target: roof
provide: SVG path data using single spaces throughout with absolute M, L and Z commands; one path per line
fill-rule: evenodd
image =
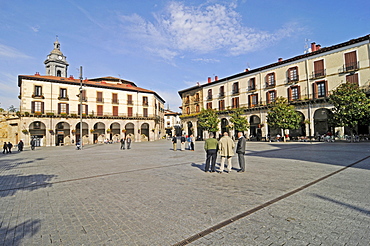
M 225 82 L 226 81 L 258 72 L 288 63 L 306 58 L 337 49 L 347 46 L 366 41 L 370 41 L 370 34 L 369 34 L 362 37 L 355 39 L 350 40 L 345 42 L 328 47 L 324 47 L 316 51 L 301 55 L 296 56 L 292 58 L 274 63 L 254 69 L 233 75 L 223 78 L 213 82 L 200 85 L 197 85 L 186 89 L 178 91 L 180 98 L 183 93 L 184 93 L 200 87 L 204 87 L 209 85 L 213 85 L 219 83 Z
M 142 88 L 136 86 L 134 82 L 123 80 L 113 77 L 101 77 L 103 78 L 88 79 L 82 80 L 83 86 L 103 88 L 117 90 L 129 91 L 138 92 L 148 93 L 156 95 L 163 103 L 165 103 L 164 99 L 158 95 L 155 91 L 149 90 Z M 80 85 L 80 79 L 76 79 L 72 76 L 68 78 L 63 77 L 51 76 L 42 76 L 38 74 L 32 75 L 18 75 L 18 86 L 20 87 L 23 79 L 27 79 L 41 81 L 59 83 L 63 84 L 76 85 Z

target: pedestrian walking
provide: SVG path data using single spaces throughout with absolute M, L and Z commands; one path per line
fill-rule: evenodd
M 34 138 L 32 138 L 30 142 L 31 148 L 32 151 L 33 149 L 34 151 L 35 147 L 36 142 Z
M 235 145 L 234 141 L 230 138 L 227 132 L 224 132 L 223 136 L 220 140 L 218 146 L 220 153 L 221 157 L 221 161 L 219 173 L 222 174 L 224 170 L 225 159 L 226 161 L 226 158 L 228 163 L 227 165 L 228 173 L 230 173 L 232 169 L 232 157 L 234 154 L 234 149 Z
M 190 135 L 186 137 L 187 144 L 188 146 L 188 150 L 191 150 L 191 136 Z
M 218 147 L 218 143 L 217 139 L 214 138 L 214 134 L 210 132 L 209 137 L 205 142 L 204 147 L 204 148 L 206 152 L 206 159 L 205 168 L 205 172 L 210 172 L 208 171 L 215 172 L 215 167 L 217 155 Z M 211 164 L 211 170 L 209 170 L 210 166 L 210 162 Z
M 178 150 L 177 149 L 177 138 L 175 134 L 172 138 L 173 148 L 174 151 Z
M 194 135 L 190 135 L 190 150 L 193 151 L 194 151 L 195 138 Z
M 127 136 L 126 140 L 127 144 L 127 149 L 131 149 L 131 146 L 132 140 L 130 136 Z
M 8 151 L 8 153 L 13 153 L 11 151 L 13 146 L 14 145 L 10 142 L 9 141 L 7 145 Z
M 121 150 L 125 150 L 125 138 L 121 138 L 120 143 L 121 143 L 120 148 Z
M 18 144 L 17 147 L 18 145 L 18 151 L 23 151 L 24 143 L 22 139 L 21 139 Z
M 3 154 L 8 153 L 8 147 L 6 142 L 4 142 L 3 149 Z
M 180 139 L 181 145 L 181 151 L 184 151 L 185 149 L 185 144 L 186 140 L 185 135 L 182 135 Z
M 238 161 L 240 168 L 241 169 L 237 171 L 239 172 L 245 172 L 245 156 L 244 158 L 246 147 L 246 141 L 245 137 L 244 137 L 242 132 L 238 132 L 238 141 L 236 149 L 236 153 L 238 154 Z

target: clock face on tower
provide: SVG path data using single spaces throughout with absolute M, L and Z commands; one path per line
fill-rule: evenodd
M 62 56 L 58 56 L 58 59 L 61 60 L 64 58 Z

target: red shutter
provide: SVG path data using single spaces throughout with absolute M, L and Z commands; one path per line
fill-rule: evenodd
M 58 103 L 58 114 L 61 114 L 61 103 Z
M 288 101 L 292 101 L 292 90 L 290 86 L 289 88 L 287 88 Z
M 31 103 L 31 113 L 35 113 L 35 103 L 33 100 Z
M 327 81 L 324 81 L 325 87 L 325 97 L 328 97 L 328 85 Z
M 81 113 L 81 107 L 82 106 L 78 105 L 78 115 L 82 114 Z
M 113 106 L 113 116 L 118 116 L 118 106 Z
M 103 105 L 97 105 L 97 116 L 103 116 Z
M 69 114 L 69 104 L 66 104 L 66 114 Z
M 41 102 L 41 112 L 43 115 L 44 111 L 44 102 Z
M 346 68 L 353 69 L 357 68 L 357 58 L 356 51 L 351 51 L 353 52 L 345 53 L 345 64 Z
M 313 99 L 317 99 L 318 97 L 318 92 L 317 83 L 313 83 L 312 85 L 313 93 Z
M 270 102 L 270 96 L 269 92 L 266 92 L 266 101 L 268 105 Z
M 302 99 L 301 98 L 300 86 L 297 86 L 298 98 L 298 99 Z

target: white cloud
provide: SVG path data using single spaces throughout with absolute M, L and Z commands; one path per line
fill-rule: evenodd
M 30 57 L 17 50 L 14 48 L 1 44 L 0 45 L 0 57 L 15 58 L 30 58 Z
M 218 63 L 221 61 L 217 59 L 207 58 L 195 58 L 197 59 L 192 59 L 192 61 L 204 63 Z
M 242 17 L 236 10 L 236 4 L 225 5 L 217 4 L 204 4 L 197 7 L 187 6 L 181 2 L 170 2 L 163 12 L 154 14 L 155 20 L 153 23 L 144 19 L 140 16 L 135 14 L 130 16 L 121 16 L 122 26 L 128 33 L 128 35 L 136 40 L 149 51 L 166 59 L 170 60 L 180 55 L 185 52 L 192 52 L 198 54 L 207 54 L 221 49 L 225 55 L 237 56 L 266 46 L 276 41 L 289 36 L 294 30 L 294 26 L 285 27 L 273 33 L 257 30 L 243 25 L 242 21 Z

